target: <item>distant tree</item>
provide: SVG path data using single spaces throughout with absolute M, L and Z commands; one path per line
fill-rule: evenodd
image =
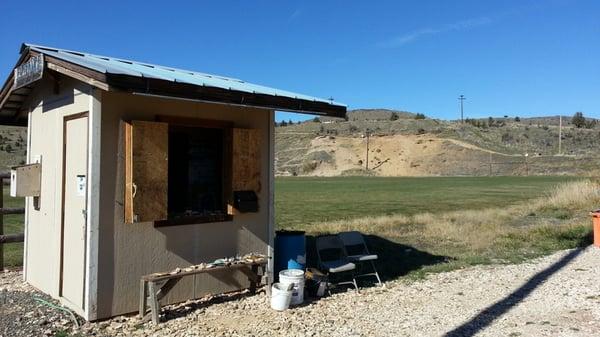
M 284 127 L 288 125 L 288 123 L 284 120 L 283 120 L 279 123 L 279 127 L 280 126 Z
M 507 115 L 502 116 L 506 119 L 507 117 L 508 119 L 508 115 Z
M 7 144 L 4 149 L 5 151 L 10 153 L 13 150 L 11 145 L 9 144 Z
M 586 124 L 586 120 L 582 112 L 576 112 L 572 118 L 570 122 L 578 128 L 581 128 L 585 126 Z
M 294 123 L 291 119 L 288 121 L 288 125 L 294 125 Z
M 398 120 L 399 118 L 399 117 L 398 113 L 394 112 L 392 112 L 390 116 L 390 120 L 393 121 Z
M 520 122 L 521 121 L 520 117 L 516 116 L 514 120 L 516 122 Z
M 597 123 L 598 122 L 594 119 L 591 119 L 587 121 L 585 125 L 586 128 L 591 129 L 595 128 L 595 127 Z
M 422 113 L 417 113 L 414 118 L 417 120 L 421 120 L 426 119 L 426 116 Z
M 489 127 L 493 127 L 495 123 L 494 119 L 491 117 L 489 117 L 488 120 L 488 125 Z

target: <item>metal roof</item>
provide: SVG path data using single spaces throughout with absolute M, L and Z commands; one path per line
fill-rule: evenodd
M 105 74 L 125 75 L 146 78 L 156 79 L 207 87 L 213 87 L 228 90 L 232 90 L 254 94 L 261 94 L 273 96 L 279 96 L 316 102 L 327 103 L 333 105 L 344 106 L 346 105 L 334 101 L 300 94 L 246 82 L 242 80 L 187 70 L 116 58 L 75 51 L 28 44 L 24 44 L 23 47 L 50 56 Z

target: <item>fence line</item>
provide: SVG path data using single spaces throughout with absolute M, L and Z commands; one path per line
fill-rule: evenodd
M 24 233 L 10 234 L 4 234 L 4 215 L 15 214 L 24 214 L 25 210 L 24 208 L 4 208 L 4 192 L 2 189 L 2 193 L 0 193 L 0 271 L 4 269 L 4 244 L 9 243 L 16 243 L 24 241 Z M 10 174 L 6 173 L 0 173 L 0 186 L 3 188 L 5 179 L 10 179 Z

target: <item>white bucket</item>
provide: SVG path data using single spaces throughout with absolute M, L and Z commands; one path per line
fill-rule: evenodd
M 291 305 L 298 305 L 302 303 L 304 299 L 304 283 L 305 285 L 304 276 L 304 271 L 297 269 L 288 269 L 282 270 L 279 274 L 279 282 L 284 285 L 294 284 L 293 285 L 291 303 Z
M 292 291 L 288 290 L 288 285 L 284 285 L 280 283 L 275 283 L 272 285 L 271 298 L 270 303 L 272 309 L 279 311 L 284 311 L 289 307 L 292 296 Z

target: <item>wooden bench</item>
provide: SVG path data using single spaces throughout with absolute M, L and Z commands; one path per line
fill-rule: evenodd
M 144 318 L 149 305 L 152 321 L 157 325 L 160 321 L 159 314 L 161 309 L 159 301 L 166 296 L 169 292 L 183 277 L 206 273 L 210 273 L 218 271 L 229 270 L 231 271 L 238 270 L 242 272 L 247 276 L 250 283 L 249 289 L 253 294 L 261 282 L 261 275 L 265 275 L 267 261 L 267 259 L 253 262 L 238 262 L 226 265 L 219 265 L 206 268 L 202 268 L 162 274 L 154 274 L 146 275 L 141 278 L 140 289 L 140 299 L 139 312 L 140 318 Z M 259 268 L 261 272 L 259 275 Z

